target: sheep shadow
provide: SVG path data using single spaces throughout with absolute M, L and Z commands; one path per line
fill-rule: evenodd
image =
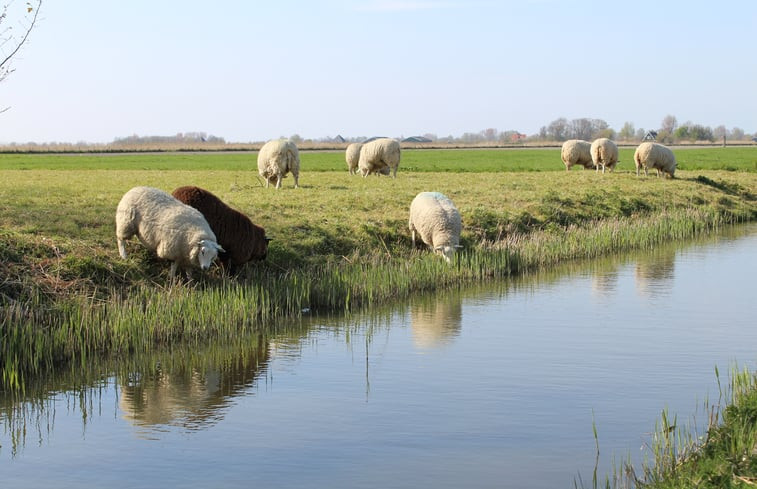
M 748 189 L 737 183 L 726 182 L 722 180 L 716 181 L 702 175 L 701 174 L 691 180 L 697 183 L 708 186 L 731 196 L 740 196 L 750 201 L 757 199 L 757 196 Z

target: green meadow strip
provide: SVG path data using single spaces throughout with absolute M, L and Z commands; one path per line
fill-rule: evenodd
M 286 318 L 295 318 L 307 312 L 347 312 L 384 304 L 416 292 L 440 290 L 454 285 L 478 283 L 551 266 L 569 260 L 598 257 L 619 251 L 652 248 L 662 243 L 689 238 L 715 230 L 731 222 L 717 213 L 690 209 L 671 211 L 641 219 L 619 218 L 596 222 L 589 226 L 573 226 L 518 235 L 460 252 L 450 266 L 432 253 L 417 251 L 407 259 L 394 259 L 383 255 L 365 256 L 284 272 L 275 272 L 271 269 L 258 269 L 245 281 L 179 283 L 160 289 L 147 285 L 139 285 L 123 298 L 108 301 L 72 300 L 56 307 L 33 307 L 14 304 L 2 309 L 2 382 L 5 389 L 22 389 L 26 379 L 63 362 L 85 363 L 90 355 L 127 353 L 148 350 L 158 345 L 180 342 L 199 342 L 215 338 L 230 338 Z M 110 296 L 119 297 L 116 290 Z
M 238 171 L 256 169 L 257 150 L 236 152 L 211 151 L 201 152 L 121 153 L 81 153 L 0 153 L 0 170 L 16 169 L 21 170 L 110 170 L 211 171 L 220 169 Z M 425 172 L 500 172 L 565 171 L 559 157 L 560 145 L 548 148 L 511 148 L 481 149 L 464 148 L 448 149 L 403 149 L 400 171 Z M 753 146 L 708 147 L 673 147 L 680 170 L 694 170 L 757 171 L 757 152 Z M 325 151 L 300 151 L 301 169 L 314 172 L 346 171 L 344 148 Z M 632 168 L 635 145 L 619 147 L 619 159 L 624 168 Z
M 377 256 L 358 258 L 280 273 L 262 268 L 244 282 L 175 284 L 157 292 L 153 286 L 140 285 L 124 298 L 105 302 L 68 302 L 55 309 L 24 307 L 15 304 L 3 309 L 2 329 L 3 387 L 13 389 L 21 388 L 26 377 L 49 369 L 62 361 L 86 362 L 88 355 L 145 351 L 157 345 L 179 342 L 197 342 L 220 337 L 229 337 L 281 319 L 297 317 L 308 312 L 346 312 L 382 304 L 415 292 L 440 290 L 458 284 L 472 284 L 508 276 L 574 259 L 598 257 L 624 250 L 652 248 L 662 243 L 689 238 L 715 230 L 728 223 L 719 213 L 689 210 L 673 211 L 642 219 L 620 218 L 601 221 L 589 226 L 575 226 L 517 235 L 470 250 L 462 250 L 450 266 L 432 253 L 417 251 L 408 260 Z
M 626 250 L 652 248 L 660 243 L 690 238 L 728 225 L 757 220 L 755 148 L 675 149 L 683 171 L 675 180 L 636 177 L 630 168 L 633 148 L 621 148 L 623 167 L 609 176 L 590 171 L 564 171 L 557 148 L 527 150 L 410 150 L 403 153 L 402 174 L 395 179 L 352 177 L 347 173 L 342 152 L 303 152 L 301 188 L 266 191 L 256 177 L 251 153 L 0 155 L 0 267 L 0 348 L 1 388 L 21 389 L 34 376 L 66 363 L 83 365 L 95 356 L 140 351 L 177 342 L 197 342 L 233 335 L 312 312 L 340 313 L 382 305 L 410 294 L 497 279 L 576 259 L 591 259 Z M 197 181 L 249 215 L 273 237 L 266 262 L 246 267 L 241 275 L 230 279 L 213 270 L 196 282 L 171 284 L 165 273 L 166 266 L 137 243 L 130 243 L 128 260 L 119 258 L 113 236 L 113 209 L 125 190 L 135 185 L 153 185 L 167 190 Z M 464 225 L 460 243 L 465 246 L 450 266 L 426 250 L 413 249 L 407 229 L 408 204 L 418 192 L 431 189 L 448 194 L 459 207 Z M 691 172 L 691 168 L 725 165 L 738 171 Z

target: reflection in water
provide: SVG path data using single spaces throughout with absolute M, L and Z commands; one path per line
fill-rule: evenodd
M 39 438 L 48 437 L 54 426 L 53 401 L 45 399 L 28 402 L 8 403 L 0 407 L 0 422 L 4 433 L 10 441 L 10 446 L 4 446 L 0 443 L 0 455 L 3 448 L 10 450 L 14 458 L 25 445 L 27 434 L 36 429 Z
M 314 487 L 496 487 L 506 480 L 514 487 L 564 487 L 584 462 L 593 462 L 592 419 L 595 408 L 603 442 L 625 450 L 625 441 L 647 430 L 660 405 L 681 404 L 679 392 L 698 392 L 714 361 L 734 356 L 733 337 L 748 354 L 755 306 L 736 293 L 732 316 L 714 315 L 691 322 L 685 308 L 696 310 L 701 301 L 687 302 L 675 283 L 702 269 L 698 259 L 674 262 L 687 248 L 673 247 L 611 259 L 571 264 L 493 284 L 409 298 L 409 302 L 369 313 L 335 317 L 306 317 L 227 344 L 186 347 L 129 358 L 76 365 L 28 385 L 23 396 L 0 395 L 0 469 L 8 487 L 127 487 L 112 461 L 125 459 L 131 486 L 214 487 L 221 476 L 229 487 L 267 486 Z M 650 300 L 635 293 L 644 283 L 663 288 L 674 308 L 639 308 Z M 733 267 L 724 267 L 725 283 L 733 284 Z M 745 270 L 743 254 L 729 259 Z M 257 390 L 263 371 L 267 388 Z M 659 376 L 668 368 L 675 376 Z M 612 300 L 594 300 L 595 294 Z
M 178 426 L 191 431 L 201 429 L 218 421 L 223 417 L 222 411 L 233 397 L 253 386 L 255 380 L 266 367 L 269 357 L 267 342 L 259 336 L 256 343 L 248 345 L 249 349 L 244 356 L 229 359 L 221 364 L 200 366 L 184 364 L 169 366 L 159 364 L 149 371 L 130 372 L 121 381 L 121 395 L 119 399 L 119 407 L 124 414 L 124 418 L 140 427 L 165 425 Z
M 110 380 L 103 377 L 104 365 L 95 362 L 76 368 L 56 370 L 46 377 L 32 380 L 26 383 L 24 393 L 0 391 L 0 426 L 2 433 L 8 437 L 10 444 L 0 444 L 0 455 L 4 450 L 9 450 L 12 456 L 18 455 L 25 445 L 28 437 L 35 439 L 40 444 L 51 435 L 55 427 L 56 409 L 63 405 L 69 413 L 79 413 L 81 417 L 82 427 L 86 431 L 88 420 L 102 410 L 102 393 L 112 387 Z
M 422 297 L 412 302 L 410 308 L 411 325 L 414 342 L 419 348 L 429 348 L 438 347 L 448 343 L 460 334 L 462 320 L 462 297 L 460 291 L 449 293 L 442 293 L 432 296 Z
M 676 254 L 677 252 L 675 248 L 669 246 L 660 248 L 649 254 L 645 255 L 639 255 L 636 261 L 635 270 L 636 288 L 639 295 L 650 297 L 663 297 L 669 295 L 671 285 L 674 279 L 674 273 Z
M 608 258 L 601 258 L 592 263 L 591 270 L 591 292 L 594 297 L 602 297 L 614 294 L 618 286 L 620 261 Z
M 618 274 L 617 269 L 609 271 L 602 270 L 600 271 L 595 271 L 592 277 L 592 293 L 598 296 L 614 293 L 617 288 L 619 275 Z
M 223 417 L 223 410 L 234 396 L 252 387 L 269 362 L 268 342 L 264 334 L 239 339 L 233 344 L 217 344 L 200 348 L 189 346 L 175 349 L 170 352 L 153 352 L 135 356 L 127 360 L 105 359 L 94 359 L 80 368 L 62 369 L 26 385 L 25 394 L 0 392 L 0 433 L 10 441 L 4 445 L 0 442 L 0 451 L 9 450 L 14 457 L 23 449 L 29 437 L 41 444 L 50 437 L 55 424 L 56 412 L 63 404 L 69 416 L 79 414 L 82 421 L 82 431 L 86 433 L 88 421 L 103 410 L 103 395 L 120 385 L 118 407 L 125 418 L 138 427 L 178 426 L 191 431 L 213 424 Z M 283 334 L 298 335 L 299 331 Z

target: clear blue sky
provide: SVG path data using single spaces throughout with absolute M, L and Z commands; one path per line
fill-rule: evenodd
M 656 129 L 666 115 L 708 126 L 738 127 L 749 133 L 757 131 L 757 7 L 756 1 L 662 1 L 452 0 L 192 1 L 160 1 L 44 0 L 40 21 L 29 42 L 13 63 L 14 73 L 0 85 L 0 108 L 11 107 L 0 115 L 0 142 L 106 142 L 129 135 L 169 135 L 200 130 L 233 142 L 259 141 L 296 134 L 306 138 L 385 135 L 394 137 L 430 133 L 456 136 L 489 128 L 533 134 L 557 118 L 602 118 L 618 131 L 627 120 L 637 128 Z M 12 6 L 23 7 L 26 1 L 15 0 Z

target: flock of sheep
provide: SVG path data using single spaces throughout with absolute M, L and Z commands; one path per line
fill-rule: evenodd
M 604 174 L 606 168 L 613 171 L 618 162 L 618 149 L 616 144 L 608 138 L 599 138 L 591 143 L 583 140 L 573 139 L 564 142 L 561 149 L 561 158 L 567 170 L 576 165 L 580 165 L 588 169 L 594 169 L 598 172 L 600 168 Z M 634 155 L 637 177 L 642 167 L 646 177 L 648 173 L 648 168 L 656 169 L 658 178 L 665 173 L 673 179 L 677 163 L 674 155 L 671 150 L 662 144 L 651 142 L 642 142 L 636 149 Z
M 208 191 L 194 186 L 179 187 L 170 194 L 156 188 L 140 186 L 131 189 L 121 198 L 116 211 L 116 234 L 120 256 L 127 258 L 125 242 L 134 236 L 147 248 L 171 263 L 170 276 L 174 277 L 179 267 L 189 275 L 193 267 L 206 271 L 217 257 L 223 267 L 232 273 L 247 262 L 266 259 L 269 240 L 263 228 L 253 223 L 246 215 L 232 208 Z M 414 248 L 417 235 L 432 250 L 450 263 L 460 245 L 461 219 L 459 211 L 448 197 L 438 192 L 421 192 L 411 201 L 408 224 Z M 345 157 L 350 174 L 360 173 L 364 178 L 371 174 L 396 176 L 400 160 L 400 145 L 396 139 L 380 138 L 366 143 L 353 143 L 346 148 Z M 272 183 L 281 189 L 282 179 L 290 172 L 294 178 L 294 188 L 298 187 L 300 159 L 296 145 L 290 141 L 282 139 L 267 142 L 258 153 L 258 170 L 268 186 Z M 567 170 L 576 165 L 591 169 L 613 170 L 618 162 L 618 148 L 610 139 L 600 138 L 591 143 L 581 140 L 568 140 L 561 147 L 561 158 Z M 666 174 L 673 178 L 677 162 L 670 149 L 658 143 L 644 142 L 637 147 L 634 156 L 637 177 L 642 167 L 646 176 L 648 167 L 657 170 L 657 175 Z

